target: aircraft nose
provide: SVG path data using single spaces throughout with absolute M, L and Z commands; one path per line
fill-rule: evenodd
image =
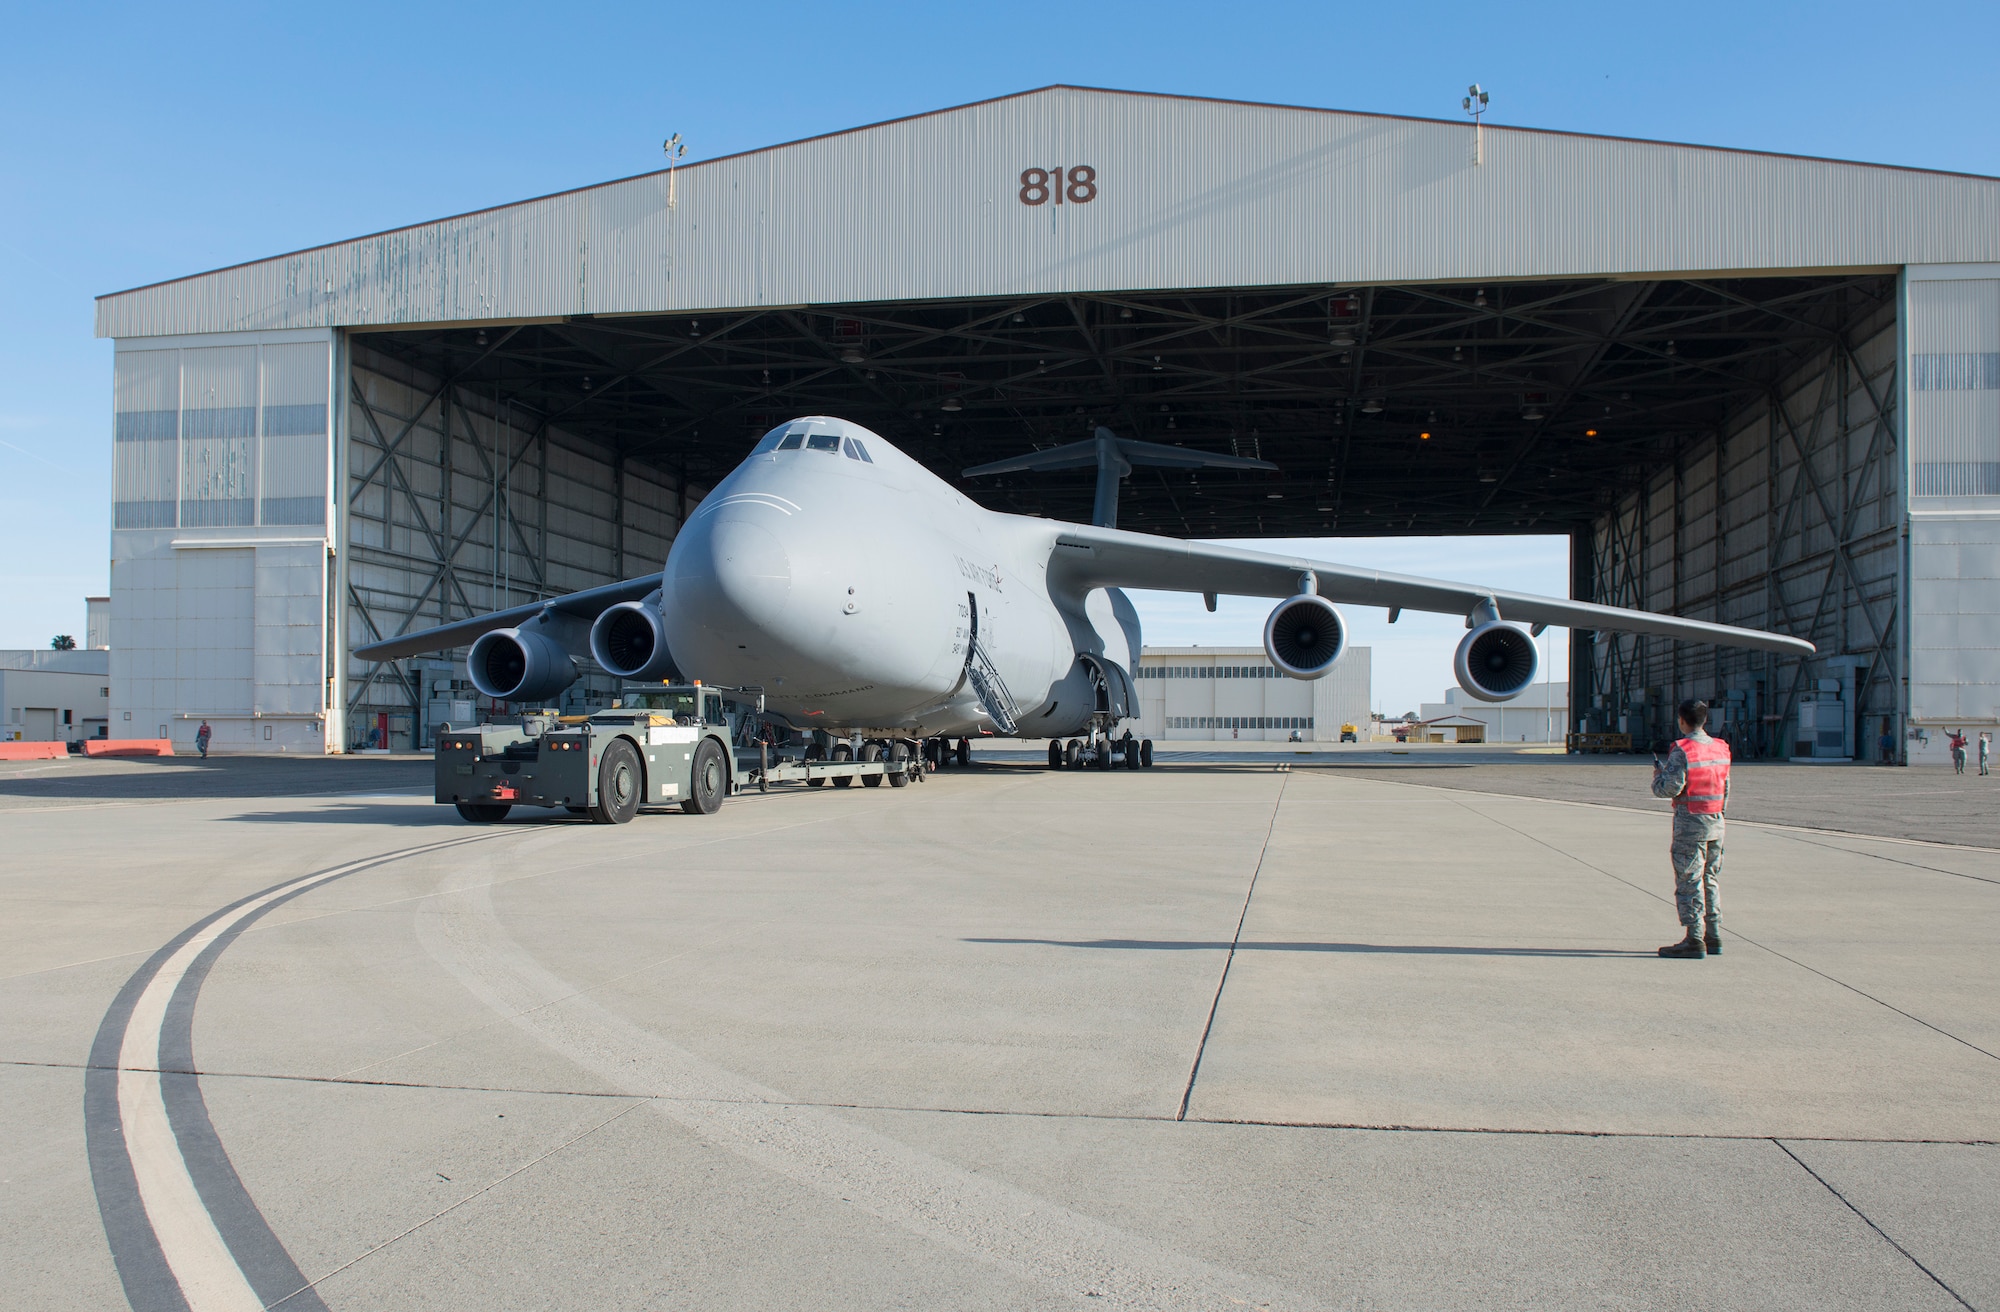
M 770 530 L 745 518 L 718 516 L 709 526 L 696 551 L 680 562 L 679 580 L 705 602 L 715 606 L 718 615 L 732 615 L 754 627 L 767 631 L 777 628 L 790 598 L 792 579 L 791 563 L 782 543 Z

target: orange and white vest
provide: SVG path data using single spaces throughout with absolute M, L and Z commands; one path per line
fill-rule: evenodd
M 1690 737 L 1676 742 L 1688 762 L 1686 786 L 1673 803 L 1693 814 L 1720 815 L 1724 810 L 1731 757 L 1727 743 L 1712 737 L 1698 739 Z

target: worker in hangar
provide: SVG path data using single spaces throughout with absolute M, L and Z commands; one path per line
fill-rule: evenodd
M 1710 708 L 1701 700 L 1687 700 L 1677 708 L 1680 736 L 1665 759 L 1656 757 L 1651 793 L 1674 802 L 1671 851 L 1678 916 L 1686 931 L 1682 941 L 1659 948 L 1661 957 L 1697 959 L 1720 954 L 1718 882 L 1724 851 L 1725 817 L 1731 759 L 1728 745 L 1704 732 Z

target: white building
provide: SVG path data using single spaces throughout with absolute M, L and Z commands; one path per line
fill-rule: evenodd
M 108 736 L 109 694 L 109 654 L 101 650 L 0 650 L 0 726 L 0 741 L 71 741 Z
M 1455 687 L 1446 690 L 1440 703 L 1424 703 L 1419 710 L 1420 719 L 1427 723 L 1449 718 L 1475 720 L 1485 725 L 1484 741 L 1488 743 L 1562 743 L 1565 739 L 1569 701 L 1568 682 L 1539 682 L 1530 686 L 1521 696 L 1505 703 L 1484 703 Z
M 1308 682 L 1289 678 L 1272 666 L 1261 647 L 1146 647 L 1142 653 L 1137 684 L 1141 708 L 1139 736 L 1160 740 L 1233 740 L 1288 741 L 1295 731 L 1304 741 L 1338 742 L 1343 724 L 1353 724 L 1365 737 L 1371 694 L 1371 650 L 1365 647 L 1347 650 L 1326 677 Z

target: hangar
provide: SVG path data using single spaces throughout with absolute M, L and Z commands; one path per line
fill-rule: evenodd
M 1808 662 L 1637 638 L 1578 635 L 1569 674 L 1579 726 L 1656 735 L 1682 695 L 1723 699 L 1741 748 L 1771 754 L 1852 756 L 1885 732 L 1916 753 L 1932 728 L 2000 721 L 2000 179 L 1458 122 L 1058 86 L 678 167 L 100 297 L 96 333 L 116 340 L 111 733 L 185 738 L 206 717 L 221 749 L 313 752 L 417 745 L 471 693 L 448 661 L 357 662 L 347 651 L 372 639 L 657 569 L 681 519 L 775 420 L 822 411 L 868 424 L 992 508 L 1088 519 L 1091 487 L 1083 474 L 959 480 L 963 468 L 1112 428 L 1129 436 L 1270 459 L 1278 474 L 1135 472 L 1120 526 L 1195 537 L 1561 532 L 1571 538 L 1574 596 L 1808 636 L 1822 651 Z M 586 678 L 568 697 L 603 698 L 609 681 Z

